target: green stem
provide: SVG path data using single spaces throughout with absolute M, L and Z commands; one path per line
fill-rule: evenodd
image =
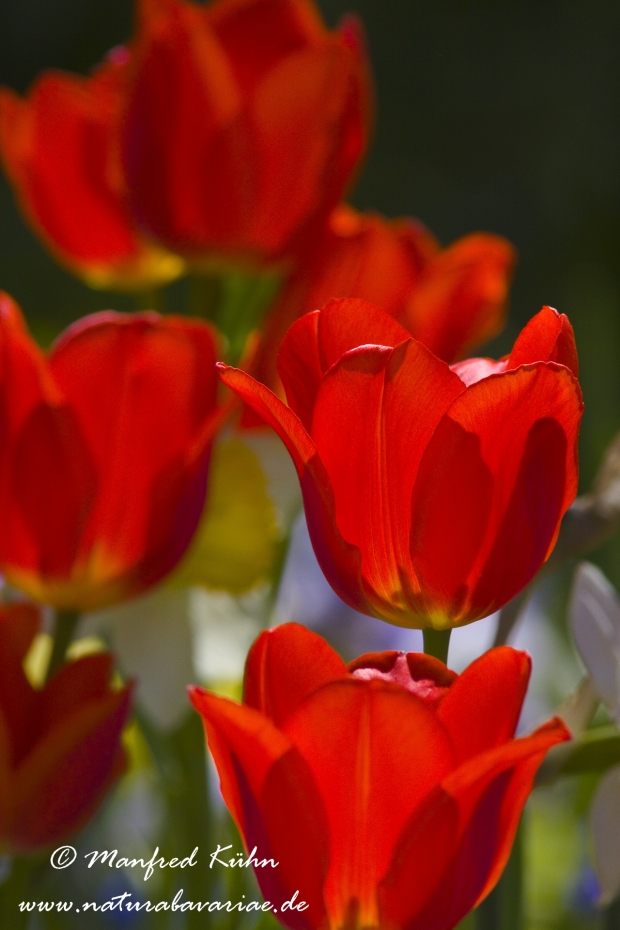
M 165 296 L 163 288 L 153 287 L 136 292 L 135 297 L 138 310 L 153 310 L 159 312 L 164 312 L 165 308 Z
M 603 913 L 603 924 L 604 930 L 620 930 L 620 897 L 617 897 L 605 910 Z
M 73 610 L 58 610 L 56 613 L 56 618 L 53 647 L 45 681 L 50 681 L 53 676 L 62 665 L 65 660 L 67 650 L 73 638 L 79 617 L 78 611 Z
M 32 915 L 25 911 L 20 911 L 19 906 L 22 901 L 32 900 L 40 877 L 41 869 L 41 861 L 40 857 L 25 856 L 13 858 L 10 867 L 10 873 L 0 887 L 0 926 L 10 928 L 14 930 L 26 930 Z
M 183 793 L 178 799 L 178 816 L 187 846 L 188 854 L 197 846 L 199 849 L 197 857 L 198 864 L 187 871 L 187 897 L 191 900 L 201 900 L 206 888 L 210 886 L 213 873 L 209 869 L 209 855 L 212 846 L 211 811 L 210 806 L 205 735 L 202 722 L 197 713 L 192 712 L 172 736 L 172 743 L 183 772 Z M 188 912 L 186 924 L 188 930 L 195 927 L 199 929 L 205 927 L 205 917 L 195 912 Z
M 441 630 L 436 630 L 430 627 L 423 630 L 424 646 L 424 652 L 435 657 L 444 663 L 447 663 L 451 629 Z
M 185 858 L 197 847 L 196 864 L 182 873 L 168 872 L 162 894 L 173 897 L 177 890 L 176 881 L 182 880 L 185 900 L 201 901 L 212 900 L 216 873 L 209 869 L 209 855 L 213 848 L 212 812 L 210 808 L 207 773 L 206 743 L 202 723 L 198 714 L 191 712 L 176 730 L 169 734 L 160 733 L 144 716 L 138 715 L 142 731 L 149 745 L 162 780 L 167 804 L 167 820 L 161 853 L 167 857 Z M 186 913 L 185 930 L 205 930 L 209 925 L 209 917 L 194 911 Z M 167 926 L 167 921 L 162 918 L 161 927 Z
M 189 279 L 189 294 L 188 309 L 189 315 L 216 322 L 222 297 L 222 278 L 216 274 L 193 274 Z
M 519 930 L 523 925 L 523 826 L 524 818 L 522 817 L 515 839 L 509 860 L 499 881 L 495 887 L 475 911 L 475 922 L 476 930 Z

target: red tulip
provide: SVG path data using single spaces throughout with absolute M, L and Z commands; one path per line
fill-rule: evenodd
M 526 738 L 512 739 L 531 671 L 529 657 L 506 646 L 490 650 L 459 677 L 431 656 L 390 652 L 367 655 L 346 666 L 321 638 L 294 623 L 261 634 L 247 656 L 243 706 L 196 688 L 190 698 L 203 718 L 226 802 L 254 859 L 279 863 L 254 868 L 262 891 L 280 921 L 293 930 L 325 930 L 330 927 L 380 927 L 386 930 L 449 930 L 494 887 L 508 858 L 514 835 L 537 768 L 549 747 L 570 737 L 562 722 L 556 718 Z M 303 910 L 282 908 L 296 893 Z
M 205 6 L 178 0 L 142 0 L 143 24 L 136 47 L 136 72 L 128 102 L 123 151 L 130 205 L 142 226 L 157 239 L 190 260 L 223 259 L 258 261 L 280 255 L 327 215 L 342 194 L 364 150 L 368 133 L 370 98 L 368 68 L 356 19 L 347 18 L 334 33 L 325 28 L 311 0 L 218 0 Z
M 85 318 L 68 329 L 46 358 L 29 337 L 17 306 L 6 296 L 0 298 L 0 514 L 3 530 L 0 542 L 0 569 L 11 582 L 37 600 L 63 608 L 89 609 L 133 596 L 153 584 L 173 568 L 189 544 L 203 509 L 211 442 L 223 414 L 216 405 L 215 336 L 206 323 L 150 313 L 123 315 L 107 312 Z
M 468 623 L 500 608 L 530 581 L 553 549 L 562 516 L 574 498 L 577 485 L 577 436 L 582 407 L 572 330 L 566 318 L 545 307 L 521 333 L 508 360 L 470 360 L 450 368 L 409 335 L 393 318 L 364 301 L 340 300 L 303 317 L 290 328 L 279 357 L 279 372 L 291 408 L 244 372 L 220 366 L 222 380 L 279 433 L 295 463 L 301 484 L 309 530 L 317 558 L 332 588 L 353 608 L 403 626 L 444 628 Z
M 138 288 L 166 282 L 182 271 L 182 261 L 145 239 L 129 213 L 120 161 L 119 131 L 129 72 L 128 57 L 121 52 L 89 78 L 49 71 L 38 79 L 27 98 L 23 99 L 8 89 L 0 89 L 0 155 L 25 216 L 57 258 L 94 287 Z
M 56 843 L 78 830 L 93 814 L 112 783 L 125 769 L 125 754 L 119 739 L 129 710 L 130 689 L 112 690 L 109 685 L 113 658 L 107 653 L 88 656 L 63 666 L 42 691 L 34 689 L 24 674 L 23 661 L 39 627 L 39 611 L 31 605 L 17 604 L 9 607 L 0 607 L 0 714 L 2 749 L 0 760 L 0 848 L 11 853 L 21 853 Z
M 450 363 L 468 354 L 475 347 L 495 336 L 503 328 L 508 289 L 515 259 L 514 249 L 508 241 L 498 236 L 482 233 L 468 235 L 442 250 L 432 235 L 418 221 L 405 219 L 390 222 L 375 214 L 360 214 L 342 203 L 332 213 L 321 235 L 316 237 L 299 259 L 297 267 L 268 318 L 265 333 L 253 371 L 257 379 L 272 387 L 277 384 L 276 357 L 283 338 L 290 325 L 301 316 L 322 306 L 333 297 L 361 298 L 375 304 L 399 320 L 412 335 L 439 357 Z

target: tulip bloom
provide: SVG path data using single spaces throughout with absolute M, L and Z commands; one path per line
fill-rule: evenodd
M 291 327 L 280 352 L 278 367 L 290 407 L 244 372 L 220 366 L 222 381 L 279 433 L 293 459 L 299 475 L 310 536 L 321 568 L 337 594 L 355 609 L 404 626 L 442 629 L 471 622 L 499 609 L 529 582 L 553 549 L 562 516 L 574 498 L 577 485 L 577 436 L 582 407 L 572 330 L 566 318 L 545 307 L 522 331 L 509 357 L 498 362 L 473 358 L 449 368 L 384 312 L 359 300 L 340 300 L 303 317 Z
M 569 623 L 577 649 L 589 674 L 594 695 L 603 702 L 616 726 L 620 725 L 620 601 L 616 592 L 602 572 L 593 564 L 584 561 L 576 571 L 569 607 Z M 620 768 L 616 765 L 605 772 L 599 783 L 590 808 L 590 822 L 595 869 L 601 888 L 600 904 L 609 904 L 616 899 L 620 891 Z M 597 703 L 588 708 L 593 716 Z
M 128 47 L 116 49 L 90 78 L 49 71 L 39 79 L 26 99 L 0 88 L 0 154 L 25 216 L 57 257 L 94 287 L 140 288 L 167 282 L 183 271 L 183 257 L 200 262 L 260 262 L 280 257 L 320 224 L 340 198 L 365 148 L 370 125 L 371 97 L 369 70 L 357 21 L 348 17 L 334 33 L 324 27 L 312 0 L 223 0 L 205 5 L 179 0 L 138 0 L 138 29 Z
M 0 760 L 0 848 L 12 854 L 23 853 L 55 843 L 77 831 L 93 814 L 113 782 L 125 769 L 125 754 L 119 739 L 129 710 L 130 689 L 112 690 L 109 685 L 113 657 L 107 653 L 88 656 L 63 666 L 42 691 L 34 689 L 24 674 L 23 661 L 38 630 L 40 613 L 33 605 L 16 604 L 9 607 L 0 607 L 0 713 L 2 748 Z
M 508 241 L 498 236 L 482 233 L 469 234 L 444 250 L 420 222 L 409 219 L 387 221 L 377 214 L 360 214 L 342 203 L 332 213 L 320 236 L 315 237 L 298 260 L 297 267 L 268 318 L 265 335 L 253 370 L 257 378 L 270 386 L 277 383 L 276 360 L 279 347 L 290 325 L 301 316 L 322 306 L 333 297 L 362 298 L 380 307 L 399 320 L 404 327 L 436 355 L 449 363 L 468 355 L 473 348 L 492 338 L 503 328 L 508 291 L 515 258 L 514 249 Z
M 190 698 L 203 718 L 210 748 L 219 771 L 223 795 L 248 849 L 259 862 L 271 858 L 278 866 L 255 867 L 258 883 L 280 921 L 293 930 L 323 930 L 348 926 L 416 930 L 449 930 L 494 887 L 507 860 L 519 819 L 538 767 L 549 747 L 570 737 L 561 720 L 555 719 L 523 739 L 513 739 L 530 672 L 529 656 L 507 647 L 490 650 L 459 677 L 429 655 L 388 652 L 365 655 L 347 666 L 321 638 L 294 623 L 261 634 L 247 656 L 243 706 L 196 688 Z M 296 894 L 308 907 L 298 912 L 282 906 Z
M 128 598 L 149 587 L 171 570 L 185 552 L 200 518 L 205 498 L 211 441 L 223 415 L 216 405 L 215 337 L 207 323 L 151 313 L 128 315 L 105 312 L 85 318 L 65 331 L 46 358 L 29 336 L 17 306 L 5 295 L 0 298 L 0 411 L 2 454 L 0 458 L 0 513 L 3 529 L 0 545 L 0 569 L 10 582 L 37 600 L 62 608 L 91 609 Z
M 334 33 L 326 30 L 311 0 L 222 0 L 204 5 L 177 0 L 143 0 L 143 24 L 136 43 L 135 77 L 128 98 L 122 149 L 130 208 L 143 228 L 172 250 L 195 262 L 211 259 L 258 262 L 287 253 L 294 242 L 324 219 L 340 198 L 364 150 L 370 122 L 370 79 L 357 21 L 348 17 Z
M 125 54 L 116 54 L 90 78 L 50 71 L 37 79 L 26 100 L 7 89 L 0 88 L 0 155 L 25 217 L 59 261 L 94 287 L 143 288 L 167 282 L 182 272 L 183 262 L 144 237 L 129 212 L 120 162 L 119 131 L 129 72 L 129 62 Z

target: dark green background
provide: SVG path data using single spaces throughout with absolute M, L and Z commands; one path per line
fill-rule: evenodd
M 520 326 L 546 302 L 567 313 L 575 326 L 582 365 L 582 382 L 587 406 L 582 435 L 582 485 L 587 488 L 603 449 L 620 425 L 620 3 L 601 0 L 424 0 L 324 0 L 320 4 L 330 26 L 347 10 L 356 10 L 365 23 L 378 91 L 378 115 L 374 143 L 352 200 L 360 208 L 375 208 L 390 216 L 410 214 L 421 218 L 445 243 L 474 229 L 503 233 L 515 243 L 520 255 L 507 332 L 488 350 L 491 355 L 506 352 Z M 110 47 L 126 39 L 131 29 L 131 0 L 0 0 L 0 81 L 23 92 L 40 69 L 58 67 L 86 72 Z M 48 339 L 71 319 L 104 307 L 131 308 L 130 298 L 91 291 L 59 269 L 20 220 L 5 181 L 0 182 L 0 285 L 18 299 L 42 340 Z M 599 557 L 615 583 L 620 585 L 620 548 L 610 544 Z

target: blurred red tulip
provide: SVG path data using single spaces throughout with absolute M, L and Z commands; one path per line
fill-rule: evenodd
M 469 354 L 471 350 L 492 338 L 503 328 L 509 286 L 516 253 L 508 241 L 498 236 L 482 233 L 468 235 L 442 250 L 433 236 L 418 221 L 407 219 L 388 221 L 374 213 L 360 214 L 342 203 L 332 212 L 321 235 L 315 237 L 303 254 L 266 322 L 265 335 L 252 371 L 258 379 L 273 388 L 277 383 L 276 358 L 283 338 L 291 324 L 301 316 L 321 307 L 332 298 L 354 297 L 366 300 L 380 307 L 399 320 L 406 329 L 436 355 L 450 363 Z
M 0 758 L 0 848 L 13 854 L 24 853 L 62 840 L 79 829 L 95 811 L 112 783 L 125 769 L 125 754 L 119 739 L 129 710 L 130 689 L 112 690 L 109 685 L 113 658 L 107 653 L 88 656 L 64 665 L 42 691 L 34 689 L 24 674 L 23 661 L 39 627 L 39 611 L 31 605 L 16 604 L 0 608 L 0 715 L 2 747 Z
M 577 486 L 577 436 L 582 407 L 573 334 L 568 319 L 545 307 L 520 334 L 510 357 L 499 362 L 483 359 L 467 360 L 449 368 L 386 313 L 360 300 L 339 300 L 301 318 L 290 329 L 280 351 L 279 372 L 291 408 L 241 370 L 219 366 L 223 382 L 280 434 L 296 466 L 302 489 L 309 532 L 320 565 L 334 590 L 353 608 L 403 626 L 443 628 L 465 624 L 498 610 L 530 581 L 553 549 L 563 514 L 574 499 Z
M 222 0 L 204 5 L 184 0 L 138 0 L 138 29 L 128 48 L 117 48 L 90 78 L 50 71 L 39 78 L 26 100 L 7 89 L 0 89 L 0 154 L 25 216 L 60 260 L 94 287 L 143 288 L 167 282 L 184 270 L 181 256 L 206 265 L 215 262 L 253 263 L 279 258 L 322 223 L 342 195 L 366 147 L 372 108 L 371 82 L 359 24 L 349 16 L 334 33 L 326 29 L 312 0 Z
M 191 260 L 258 261 L 279 256 L 329 212 L 342 195 L 365 148 L 369 129 L 371 102 L 369 71 L 357 20 L 348 17 L 334 33 L 326 29 L 312 0 L 219 0 L 204 6 L 182 0 L 141 0 L 142 24 L 136 45 L 135 74 L 128 100 L 123 153 L 130 207 L 143 228 L 168 247 Z
M 431 656 L 390 652 L 363 656 L 347 667 L 321 638 L 294 623 L 261 634 L 247 657 L 243 706 L 196 688 L 190 698 L 203 719 L 226 801 L 247 847 L 259 861 L 272 858 L 279 865 L 254 868 L 262 891 L 282 923 L 294 930 L 323 930 L 328 927 L 380 927 L 389 930 L 449 930 L 493 889 L 508 858 L 514 835 L 537 768 L 549 747 L 570 737 L 562 722 L 556 718 L 526 738 L 513 739 L 530 672 L 529 656 L 505 646 L 485 653 L 459 677 Z M 308 907 L 299 911 L 282 907 L 296 894 Z
M 94 287 L 144 288 L 169 281 L 182 271 L 183 262 L 144 238 L 129 213 L 120 158 L 119 138 L 120 124 L 129 74 L 128 57 L 120 53 L 89 78 L 49 71 L 38 79 L 25 100 L 8 89 L 0 88 L 0 156 L 25 216 L 59 261 Z
M 174 567 L 189 545 L 204 505 L 211 442 L 222 417 L 222 408 L 216 405 L 216 338 L 207 323 L 150 313 L 127 315 L 106 312 L 87 317 L 70 327 L 54 346 L 47 360 L 28 335 L 18 307 L 5 295 L 0 295 L 0 511 L 3 529 L 0 545 L 0 569 L 12 583 L 37 600 L 62 608 L 90 609 L 131 597 L 155 583 Z

